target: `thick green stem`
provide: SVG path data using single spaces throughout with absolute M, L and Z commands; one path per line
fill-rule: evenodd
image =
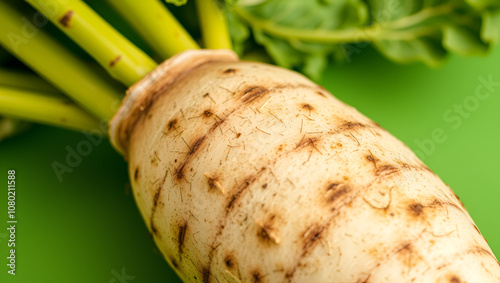
M 184 28 L 163 4 L 158 0 L 107 0 L 121 15 L 140 35 L 157 54 L 166 59 L 177 53 L 190 49 L 199 49 L 198 45 L 195 41 Z
M 226 18 L 223 11 L 217 4 L 215 0 L 196 0 L 197 9 L 203 35 L 204 46 L 209 49 L 232 49 L 232 45 Z
M 23 90 L 15 88 L 0 86 L 0 115 L 40 123 L 76 130 L 82 130 L 99 129 L 99 121 L 89 114 L 67 99 L 54 97 L 41 92 L 37 92 L 30 90 Z
M 139 80 L 156 67 L 156 63 L 149 57 L 106 22 L 93 10 L 81 0 L 25 0 L 46 16 L 53 23 L 93 57 L 109 73 L 116 79 L 128 86 L 130 86 Z
M 74 55 L 61 44 L 52 38 L 41 29 L 35 26 L 28 18 L 35 18 L 31 16 L 27 17 L 17 9 L 3 1 L 0 1 L 0 44 L 32 69 L 70 97 L 98 118 L 109 120 L 114 114 L 116 110 L 116 105 L 122 95 L 123 89 L 113 84 L 108 76 L 101 70 L 96 69 L 93 65 Z
M 0 85 L 9 87 L 22 88 L 27 90 L 31 90 L 53 94 L 61 94 L 59 90 L 35 74 L 29 72 L 10 70 L 8 70 L 0 67 Z

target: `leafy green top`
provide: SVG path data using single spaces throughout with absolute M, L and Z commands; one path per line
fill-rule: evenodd
M 234 48 L 240 55 L 255 47 L 255 43 L 263 46 L 274 61 L 283 67 L 297 69 L 314 78 L 318 78 L 330 59 L 349 61 L 352 55 L 360 52 L 370 42 L 386 57 L 396 62 L 403 63 L 415 61 L 421 61 L 431 66 L 439 65 L 449 52 L 464 55 L 483 55 L 488 51 L 490 46 L 500 41 L 500 1 L 495 0 L 319 0 L 219 0 L 225 4 L 227 16 Z M 165 0 L 178 5 L 184 4 L 188 0 Z
M 313 1 L 293 0 L 227 0 L 228 14 L 232 35 L 237 51 L 242 52 L 250 36 L 250 30 L 256 42 L 263 45 L 272 58 L 280 65 L 290 68 L 296 68 L 313 77 L 318 77 L 331 56 L 339 60 L 350 60 L 351 55 L 359 52 L 370 41 L 383 55 L 397 62 L 422 61 L 431 66 L 438 65 L 444 58 L 447 53 L 452 52 L 463 55 L 480 55 L 487 52 L 490 45 L 500 41 L 500 2 L 496 0 L 469 0 L 465 1 L 435 0 L 406 1 L 400 0 L 317 0 Z
M 417 0 L 413 1 L 397 0 L 231 0 L 225 0 L 227 14 L 234 47 L 238 53 L 243 53 L 254 47 L 253 42 L 263 46 L 274 61 L 281 66 L 298 69 L 312 77 L 318 77 L 330 58 L 349 61 L 352 55 L 358 53 L 370 42 L 384 55 L 393 61 L 400 62 L 422 61 L 431 66 L 439 65 L 448 53 L 453 52 L 462 55 L 481 55 L 486 53 L 491 45 L 500 41 L 500 0 Z M 181 0 L 166 0 L 170 2 L 186 2 Z

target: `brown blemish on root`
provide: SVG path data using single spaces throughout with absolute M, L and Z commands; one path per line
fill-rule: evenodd
M 465 209 L 465 207 L 460 199 L 457 194 L 453 191 L 452 191 L 455 197 L 458 201 L 462 207 L 463 208 Z
M 177 261 L 173 258 L 170 259 L 170 260 L 172 264 L 172 266 L 176 269 L 178 269 L 179 266 Z
M 307 256 L 307 254 L 315 248 L 320 242 L 324 232 L 328 224 L 324 225 L 314 224 L 311 225 L 302 233 L 301 238 L 303 242 L 302 251 L 301 257 L 299 259 L 292 269 L 285 273 L 285 278 L 288 282 L 293 277 L 297 269 L 297 268 L 301 266 L 301 259 Z
M 113 67 L 121 60 L 122 56 L 123 55 L 118 55 L 118 56 L 114 58 L 114 59 L 110 61 L 109 66 L 112 67 Z
M 236 193 L 234 193 L 226 207 L 226 213 L 228 213 L 233 207 L 236 201 L 237 201 L 244 191 L 246 189 L 266 170 L 266 167 L 261 167 L 260 171 L 245 178 L 243 184 L 239 185 L 237 190 Z
M 461 281 L 458 276 L 454 275 L 450 278 L 450 283 L 461 283 Z
M 134 173 L 134 180 L 137 181 L 139 177 L 139 169 L 137 166 Z
M 58 21 L 63 27 L 68 28 L 74 12 L 72 10 L 68 10 Z
M 477 232 L 479 234 L 481 234 L 479 229 L 478 228 L 476 224 L 472 223 L 472 224 L 474 228 Z
M 267 183 L 266 183 L 262 185 L 262 189 L 266 189 L 268 185 Z
M 418 261 L 422 259 L 415 251 L 413 246 L 412 243 L 408 242 L 403 244 L 394 252 L 398 257 L 398 259 L 402 261 L 402 263 L 410 269 L 418 264 Z
M 184 171 L 187 165 L 189 164 L 197 150 L 201 147 L 206 138 L 206 136 L 205 136 L 198 138 L 190 147 L 189 145 L 190 151 L 187 155 L 184 160 L 181 164 L 175 171 L 177 176 L 177 180 L 184 178 Z
M 202 277 L 203 283 L 209 283 L 210 275 L 210 270 L 207 268 L 203 268 L 202 273 Z
M 348 130 L 360 128 L 366 128 L 367 126 L 368 125 L 359 122 L 355 122 L 347 121 L 340 127 L 343 129 Z
M 366 156 L 366 159 L 371 163 L 373 163 L 373 165 L 375 168 L 375 170 L 378 170 L 377 166 L 377 162 L 380 161 L 380 160 L 375 157 L 372 153 L 373 152 L 369 151 L 369 155 Z
M 213 116 L 213 113 L 209 110 L 208 109 L 204 111 L 203 114 L 204 117 L 209 117 Z
M 160 181 L 158 185 L 155 193 L 153 197 L 153 205 L 152 210 L 150 216 L 150 226 L 152 231 L 155 235 L 159 236 L 157 232 L 158 232 L 154 223 L 154 218 L 156 210 L 158 203 L 159 197 L 161 193 L 162 189 L 168 175 L 168 172 L 170 171 L 166 171 L 164 175 L 162 180 Z
M 216 188 L 223 194 L 225 194 L 225 191 L 218 177 L 212 177 L 214 176 L 208 173 L 205 173 L 204 175 L 207 179 L 208 186 L 209 190 Z
M 151 230 L 154 235 L 158 236 L 158 231 L 153 221 L 153 218 L 151 218 L 150 224 Z
M 178 237 L 178 248 L 179 254 L 182 254 L 183 250 L 183 248 L 185 240 L 187 228 L 187 222 L 183 223 L 185 224 L 179 226 Z
M 306 103 L 303 103 L 301 106 L 301 108 L 307 110 L 309 114 L 314 110 L 314 106 L 313 108 L 310 104 Z
M 255 283 L 262 282 L 262 281 L 263 276 L 262 275 L 258 270 L 254 270 L 251 275 L 252 275 L 252 282 Z
M 350 190 L 349 186 L 345 184 L 333 183 L 332 183 L 327 186 L 327 195 L 326 193 L 327 199 L 327 203 L 332 203 L 339 198 L 344 195 L 348 193 Z
M 302 257 L 304 256 L 310 251 L 318 244 L 322 237 L 322 235 L 325 230 L 325 226 L 324 226 L 316 224 L 309 226 L 306 230 L 302 235 L 303 244 L 302 253 Z
M 497 258 L 493 255 L 493 253 L 484 248 L 480 246 L 475 246 L 469 250 L 468 253 L 479 254 L 481 254 L 489 256 L 495 259 Z
M 379 176 L 386 176 L 394 174 L 400 171 L 401 170 L 397 167 L 392 165 L 381 165 L 383 166 L 378 166 L 378 167 L 375 174 Z
M 255 100 L 260 97 L 269 92 L 270 91 L 266 88 L 261 86 L 251 86 L 244 90 L 242 97 L 243 102 L 248 103 L 249 103 Z
M 271 242 L 275 244 L 280 244 L 281 240 L 277 233 L 276 229 L 274 224 L 276 216 L 275 215 L 271 215 L 267 221 L 263 222 L 258 221 L 256 222 L 259 227 L 257 233 L 258 239 L 266 243 Z
M 237 72 L 239 70 L 237 70 L 233 68 L 229 68 L 227 69 L 222 73 L 227 74 L 233 74 Z
M 235 260 L 233 256 L 231 255 L 227 255 L 224 259 L 224 263 L 226 266 L 226 267 L 230 269 L 233 268 L 235 264 Z
M 169 131 L 173 129 L 175 129 L 176 124 L 178 123 L 177 119 L 173 119 L 168 122 L 168 127 L 167 125 L 168 131 Z
M 319 91 L 316 91 L 315 93 L 323 97 L 327 97 L 326 96 L 323 92 Z
M 416 217 L 421 216 L 423 213 L 424 206 L 422 204 L 418 203 L 414 203 L 410 205 L 409 205 L 408 209 L 411 215 L 415 216 Z
M 437 199 L 436 199 L 428 206 L 434 207 L 449 206 L 463 212 L 465 212 L 465 210 L 463 209 L 455 203 L 454 202 L 446 201 L 441 201 Z
M 155 193 L 153 200 L 153 210 L 155 210 L 158 204 L 159 196 L 160 196 L 161 188 L 158 188 L 156 192 Z

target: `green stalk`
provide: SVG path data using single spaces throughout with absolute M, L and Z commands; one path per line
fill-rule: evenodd
M 3 68 L 0 68 L 0 85 L 9 87 L 22 88 L 28 90 L 32 90 L 46 93 L 57 94 L 61 94 L 59 90 L 38 76 L 32 73 L 28 72 L 11 70 L 7 70 Z
M 81 0 L 25 0 L 44 15 L 61 30 L 71 38 L 88 53 L 109 73 L 116 79 L 127 86 L 130 86 L 142 78 L 156 67 L 156 63 L 141 50 L 129 41 L 104 20 L 93 10 Z
M 120 99 L 123 90 L 112 83 L 104 72 L 97 70 L 89 63 L 71 53 L 67 48 L 30 22 L 25 15 L 4 1 L 0 1 L 0 44 L 32 69 L 70 97 L 98 118 L 108 120 L 114 115 L 116 102 Z
M 189 49 L 199 49 L 198 45 L 195 41 L 184 28 L 163 4 L 158 0 L 107 0 L 113 7 L 138 33 L 158 55 L 160 55 L 165 60 L 173 55 Z
M 224 13 L 220 7 L 217 4 L 215 0 L 196 0 L 197 10 L 200 21 L 205 47 L 209 49 L 232 49 L 232 45 L 227 23 Z
M 76 130 L 82 130 L 99 129 L 99 121 L 67 99 L 63 98 L 59 98 L 30 90 L 23 90 L 4 86 L 0 86 L 0 115 L 25 120 Z

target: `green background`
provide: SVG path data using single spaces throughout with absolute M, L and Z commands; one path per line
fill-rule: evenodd
M 35 126 L 28 133 L 0 143 L 0 178 L 5 185 L 8 169 L 16 169 L 17 193 L 17 246 L 16 277 L 7 274 L 6 220 L 7 204 L 6 184 L 2 191 L 0 199 L 0 282 L 121 282 L 114 277 L 114 272 L 121 273 L 124 267 L 127 275 L 136 277 L 131 282 L 180 282 L 156 250 L 136 207 L 128 185 L 126 164 L 105 140 L 93 149 L 72 172 L 63 175 L 63 181 L 59 182 L 51 166 L 54 161 L 64 163 L 67 145 L 74 149 L 85 138 L 82 134 L 43 126 Z M 387 129 L 413 149 L 422 151 L 418 143 L 431 138 L 433 130 L 439 128 L 445 132 L 446 141 L 435 144 L 435 148 L 423 157 L 425 163 L 453 188 L 462 200 L 496 255 L 500 255 L 500 205 L 500 87 L 496 87 L 491 96 L 479 104 L 476 110 L 467 112 L 469 118 L 463 118 L 461 127 L 455 128 L 443 118 L 444 113 L 474 94 L 479 82 L 478 77 L 491 77 L 500 83 L 500 45 L 486 57 L 464 58 L 453 56 L 440 68 L 431 69 L 420 64 L 397 65 L 386 60 L 369 47 L 362 49 L 351 57 L 351 62 L 329 67 L 321 83 L 337 97 L 354 106 Z

